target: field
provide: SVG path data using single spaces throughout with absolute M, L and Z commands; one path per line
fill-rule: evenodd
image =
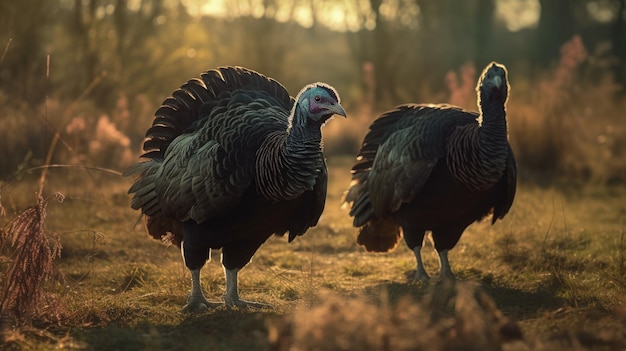
M 177 248 L 149 239 L 136 213 L 128 208 L 127 188 L 131 180 L 93 171 L 50 169 L 45 192 L 64 194 L 62 203 L 49 198 L 44 228 L 59 235 L 63 247 L 50 280 L 44 285 L 45 293 L 27 322 L 13 325 L 6 319 L 2 326 L 3 349 L 16 350 L 66 349 L 91 350 L 498 350 L 623 350 L 626 346 L 626 246 L 624 228 L 626 188 L 541 188 L 521 183 L 512 210 L 505 219 L 492 226 L 485 221 L 471 225 L 449 257 L 459 281 L 453 286 L 439 284 L 436 278 L 427 287 L 411 282 L 415 267 L 414 257 L 403 243 L 390 254 L 370 254 L 357 247 L 351 221 L 341 203 L 342 194 L 349 183 L 350 158 L 336 156 L 329 159 L 330 183 L 326 209 L 318 226 L 289 244 L 285 238 L 271 237 L 240 275 L 241 298 L 273 304 L 273 310 L 230 309 L 223 307 L 196 315 L 182 314 L 190 279 Z M 38 179 L 26 177 L 4 185 L 2 203 L 7 212 L 2 227 L 29 204 L 33 204 Z M 203 271 L 203 286 L 209 300 L 221 300 L 225 281 L 216 251 L 212 260 Z M 428 243 L 424 252 L 426 269 L 435 278 L 438 273 L 438 259 Z M 12 252 L 8 242 L 2 242 L 2 272 L 10 265 Z

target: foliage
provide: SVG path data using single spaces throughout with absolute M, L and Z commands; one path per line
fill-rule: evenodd
M 614 81 L 604 52 L 600 51 L 594 55 L 589 55 L 579 35 L 575 36 L 561 47 L 561 56 L 556 67 L 531 84 L 533 88 L 526 92 L 522 91 L 520 96 L 513 85 L 509 107 L 511 138 L 520 164 L 531 170 L 540 171 L 583 180 L 604 183 L 625 182 L 626 146 L 623 142 L 626 132 L 620 116 L 625 106 L 622 99 L 614 98 L 624 89 Z
M 85 166 L 109 167 L 120 169 L 129 166 L 136 158 L 136 146 L 142 138 L 144 127 L 131 122 L 131 115 L 134 111 L 129 110 L 125 97 L 120 97 L 110 115 L 106 114 L 87 101 L 77 101 L 66 103 L 56 100 L 47 100 L 35 108 L 24 105 L 16 107 L 10 105 L 5 107 L 5 114 L 2 118 L 4 128 L 0 129 L 0 146 L 5 150 L 12 150 L 3 156 L 3 166 L 0 172 L 0 177 L 7 179 L 8 177 L 19 178 L 31 168 L 44 165 L 50 148 L 53 156 L 51 162 Z M 142 110 L 144 105 L 136 102 L 135 108 Z M 22 132 L 15 133 L 16 129 Z M 135 133 L 130 136 L 126 133 Z M 59 145 L 55 146 L 58 139 Z
M 55 148 L 53 162 L 79 163 L 121 169 L 136 155 L 151 117 L 161 101 L 186 80 L 218 65 L 243 65 L 277 78 L 294 95 L 302 86 L 313 81 L 325 81 L 337 87 L 350 114 L 349 127 L 331 125 L 325 133 L 327 152 L 354 154 L 371 120 L 397 103 L 447 101 L 474 110 L 475 70 L 493 59 L 509 67 L 512 89 L 509 105 L 511 139 L 523 172 L 607 183 L 623 182 L 625 129 L 621 120 L 624 101 L 618 47 L 619 40 L 611 37 L 614 48 L 592 29 L 607 26 L 591 19 L 587 0 L 572 2 L 566 16 L 578 11 L 586 16 L 563 19 L 550 18 L 552 7 L 541 13 L 540 28 L 551 28 L 561 20 L 569 26 L 553 36 L 580 33 L 567 43 L 550 44 L 555 48 L 539 46 L 539 56 L 532 54 L 533 43 L 553 34 L 528 30 L 509 32 L 495 15 L 505 2 L 494 4 L 487 0 L 469 0 L 460 5 L 450 1 L 428 2 L 350 1 L 339 5 L 324 1 L 311 5 L 312 17 L 309 29 L 301 25 L 302 2 L 230 2 L 225 17 L 191 15 L 192 3 L 148 1 L 134 2 L 89 0 L 42 6 L 30 6 L 30 1 L 2 5 L 6 8 L 0 15 L 7 30 L 0 37 L 0 47 L 5 47 L 0 60 L 0 117 L 4 127 L 0 132 L 0 148 L 7 151 L 0 174 L 3 179 L 22 169 L 41 165 L 58 132 L 62 145 Z M 334 6 L 346 6 L 353 14 L 351 31 L 330 31 L 325 13 L 338 9 Z M 560 59 L 543 53 L 556 51 L 563 44 Z M 458 78 L 451 68 L 460 67 Z M 618 22 L 615 36 L 619 38 Z M 253 37 L 248 33 L 263 33 Z

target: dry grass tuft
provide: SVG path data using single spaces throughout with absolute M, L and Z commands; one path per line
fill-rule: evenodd
M 59 237 L 54 233 L 45 231 L 44 224 L 46 213 L 47 201 L 39 197 L 36 204 L 22 212 L 8 224 L 8 229 L 0 231 L 1 243 L 10 243 L 9 254 L 9 263 L 7 269 L 7 274 L 3 275 L 1 280 L 4 287 L 0 294 L 0 316 L 13 319 L 19 321 L 23 321 L 37 313 L 44 291 L 42 286 L 51 276 L 53 272 L 53 262 L 55 258 L 60 256 L 61 246 Z M 57 199 L 62 202 L 62 195 L 57 195 Z
M 283 326 L 270 326 L 269 337 L 272 351 L 333 350 L 502 350 L 504 344 L 513 343 L 523 338 L 519 326 L 505 317 L 486 293 L 472 285 L 461 283 L 456 284 L 438 284 L 418 302 L 408 297 L 401 298 L 395 306 L 390 305 L 388 297 L 382 293 L 381 304 L 373 304 L 365 298 L 359 298 L 347 300 L 334 296 L 327 296 L 319 306 L 298 311 L 287 319 Z

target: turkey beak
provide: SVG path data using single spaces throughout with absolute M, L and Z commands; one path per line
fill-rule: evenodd
M 342 117 L 347 118 L 347 114 L 343 107 L 338 103 L 336 104 L 334 104 L 325 106 L 325 108 L 331 112 L 332 112 L 337 115 L 344 116 Z
M 497 89 L 500 89 L 502 84 L 502 77 L 498 76 L 495 76 L 493 79 L 493 83 Z
M 289 233 L 288 242 L 290 243 L 296 238 L 296 234 L 290 231 Z

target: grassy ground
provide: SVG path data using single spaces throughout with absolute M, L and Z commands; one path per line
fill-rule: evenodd
M 4 343 L 0 348 L 13 349 L 168 350 L 347 350 L 476 349 L 541 350 L 570 349 L 619 350 L 626 348 L 626 243 L 623 224 L 626 217 L 626 188 L 586 188 L 566 191 L 521 184 L 512 210 L 504 220 L 491 227 L 487 222 L 472 224 L 450 255 L 452 268 L 461 282 L 453 286 L 421 286 L 410 281 L 415 269 L 414 256 L 403 244 L 390 254 L 370 254 L 355 245 L 355 232 L 346 211 L 340 208 L 342 194 L 349 183 L 350 158 L 330 158 L 330 185 L 326 208 L 319 225 L 288 245 L 286 238 L 270 238 L 240 275 L 241 297 L 271 304 L 275 309 L 262 311 L 219 308 L 195 316 L 180 313 L 190 286 L 178 249 L 149 239 L 141 224 L 136 225 L 139 214 L 129 209 L 126 190 L 131 181 L 97 173 L 94 178 L 77 179 L 76 172 L 54 171 L 48 177 L 47 191 L 64 193 L 64 203 L 49 202 L 46 227 L 60 235 L 63 249 L 47 294 L 30 323 L 2 327 Z M 8 215 L 0 219 L 5 223 L 28 204 L 33 203 L 36 185 L 26 179 L 5 186 L 2 199 Z M 217 252 L 203 271 L 203 284 L 209 300 L 220 300 L 223 293 L 224 279 Z M 439 271 L 436 253 L 424 251 L 426 270 L 435 277 Z M 3 257 L 0 267 L 4 272 L 11 257 Z

